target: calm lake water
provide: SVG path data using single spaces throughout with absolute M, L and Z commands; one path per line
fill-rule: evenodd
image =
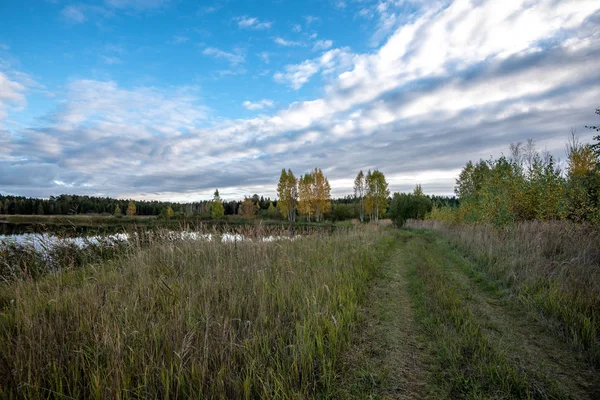
M 202 231 L 185 230 L 150 229 L 146 227 L 128 227 L 128 229 L 111 227 L 49 226 L 14 224 L 0 224 L 0 242 L 13 242 L 32 245 L 37 249 L 45 249 L 59 243 L 70 242 L 82 247 L 96 243 L 111 244 L 124 243 L 142 238 L 146 240 L 150 239 L 171 240 L 195 240 L 228 242 L 233 243 L 248 240 L 267 242 L 271 241 L 292 239 L 288 236 L 274 235 L 266 235 L 256 238 L 250 239 L 239 233 L 226 232 L 218 233 Z

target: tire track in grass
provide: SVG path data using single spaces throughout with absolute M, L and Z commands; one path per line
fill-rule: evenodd
M 576 398 L 600 399 L 600 374 L 581 357 L 569 344 L 557 337 L 556 331 L 547 320 L 540 319 L 539 314 L 525 307 L 505 289 L 500 289 L 492 280 L 476 269 L 470 261 L 442 239 L 436 239 L 439 245 L 447 248 L 451 262 L 447 263 L 448 268 L 454 279 L 465 289 L 470 289 L 468 300 L 477 314 L 488 321 L 488 331 L 498 342 L 500 347 L 507 349 L 509 356 L 520 362 L 526 369 L 548 374 L 556 379 L 562 387 L 566 387 L 571 395 Z
M 404 257 L 409 266 L 411 294 L 416 305 L 416 316 L 429 342 L 429 350 L 436 361 L 431 366 L 430 390 L 439 391 L 435 398 L 474 398 L 573 399 L 596 398 L 598 376 L 575 358 L 561 342 L 546 333 L 538 323 L 529 318 L 525 312 L 511 308 L 509 302 L 501 301 L 502 294 L 494 292 L 492 283 L 480 280 L 476 282 L 470 274 L 472 267 L 466 259 L 460 256 L 446 243 L 430 234 L 405 232 L 411 238 L 404 249 Z
M 418 326 L 414 317 L 413 307 L 408 291 L 408 283 L 402 257 L 402 248 L 405 244 L 398 244 L 398 248 L 382 266 L 362 310 L 358 335 L 353 348 L 347 355 L 345 362 L 345 374 L 338 384 L 339 392 L 336 397 L 343 398 L 368 399 L 422 399 L 426 397 L 426 371 L 423 356 L 423 344 L 418 335 Z M 398 234 L 400 242 L 408 238 Z

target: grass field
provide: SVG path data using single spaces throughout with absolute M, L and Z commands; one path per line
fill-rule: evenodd
M 449 239 L 464 252 L 476 265 L 473 274 L 493 280 L 498 287 L 510 291 L 519 301 L 522 306 L 537 312 L 566 340 L 585 353 L 589 362 L 599 368 L 600 364 L 600 233 L 597 229 L 583 225 L 564 222 L 534 222 L 518 224 L 510 228 L 500 229 L 483 225 L 447 225 L 431 221 L 413 221 L 410 226 L 437 231 Z
M 509 263 L 514 255 L 500 256 L 509 246 L 515 251 L 526 244 L 523 239 L 535 230 L 539 246 L 544 243 L 542 231 L 557 237 L 563 227 L 544 225 L 517 228 L 526 233 L 493 237 L 497 254 L 475 242 L 460 241 L 440 227 L 419 225 L 420 230 L 394 230 L 392 227 L 363 226 L 331 233 L 315 233 L 294 240 L 226 242 L 185 240 L 133 247 L 106 260 L 33 279 L 21 279 L 0 285 L 0 398 L 600 399 L 600 374 L 592 351 L 595 341 L 586 343 L 573 333 L 561 315 L 549 313 L 531 298 L 543 299 L 559 294 L 576 299 L 574 283 L 595 277 L 590 246 L 584 258 L 571 262 L 578 275 L 588 271 L 584 280 L 551 269 L 564 262 L 567 250 L 549 252 L 543 248 L 518 266 Z M 554 285 L 537 286 L 537 297 L 531 297 L 530 282 L 553 278 Z M 560 297 L 560 307 L 572 311 L 577 304 Z M 579 243 L 594 240 L 594 232 L 580 233 Z M 579 292 L 580 300 L 594 304 Z M 523 243 L 512 243 L 516 235 Z
M 123 216 L 119 217 L 103 214 L 46 215 L 0 215 L 0 234 L 14 234 L 30 232 L 63 233 L 70 232 L 74 234 L 118 232 L 125 230 L 142 229 L 140 230 L 165 228 L 177 230 L 209 230 L 218 229 L 222 231 L 227 231 L 233 229 L 243 229 L 249 226 L 256 227 L 289 228 L 289 224 L 286 220 L 255 217 L 251 218 L 246 218 L 236 215 L 228 215 L 217 219 L 203 218 L 196 216 L 165 218 L 154 216 Z M 298 221 L 294 223 L 295 230 L 300 233 L 305 233 L 317 230 L 322 231 L 353 227 L 360 222 L 356 220 L 315 222 Z M 380 221 L 380 225 L 385 225 L 390 220 Z
M 354 230 L 324 236 L 320 235 L 267 243 L 252 241 L 229 243 L 201 241 L 181 241 L 132 251 L 125 258 L 46 276 L 36 281 L 22 280 L 3 286 L 0 295 L 0 397 L 134 398 L 303 398 L 332 393 L 338 355 L 346 348 L 359 304 L 368 290 L 370 278 L 391 248 L 390 234 L 379 230 Z
M 402 230 L 396 233 L 396 246 L 388 259 L 378 270 L 371 291 L 359 314 L 358 329 L 354 332 L 352 344 L 344 359 L 343 373 L 338 380 L 339 398 L 432 399 L 600 399 L 600 373 L 591 360 L 589 350 L 568 342 L 554 320 L 544 316 L 537 310 L 523 305 L 522 299 L 500 281 L 483 271 L 480 264 L 471 260 L 471 254 L 460 249 L 440 235 L 427 231 Z
M 128 216 L 116 217 L 111 215 L 93 214 L 74 214 L 72 215 L 0 215 L 0 221 L 13 224 L 35 224 L 62 225 L 81 225 L 90 226 L 107 224 L 140 223 L 149 223 L 157 217 L 155 216 Z

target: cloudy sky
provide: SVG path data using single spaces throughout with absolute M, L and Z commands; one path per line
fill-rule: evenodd
M 222 0 L 207 1 L 165 0 L 0 0 L 0 193 L 41 197 L 69 193 L 184 201 L 209 198 L 216 187 L 230 200 L 254 193 L 273 196 L 281 168 L 291 168 L 297 175 L 319 166 L 329 178 L 335 196 L 349 195 L 357 170 L 379 169 L 386 174 L 392 191 L 407 191 L 420 182 L 427 193 L 450 194 L 459 169 L 468 161 L 507 153 L 509 143 L 534 138 L 540 147 L 564 159 L 564 143 L 573 127 L 585 141 L 593 135 L 584 125 L 600 122 L 594 111 L 600 104 L 600 2 L 596 0 L 466 0 L 442 1 L 378 0 Z

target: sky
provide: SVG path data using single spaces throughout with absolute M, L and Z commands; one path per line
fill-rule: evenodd
M 0 0 L 0 194 L 47 197 L 64 193 L 185 202 L 210 198 L 217 187 L 224 199 L 239 199 L 255 193 L 274 198 L 281 168 L 292 169 L 297 176 L 318 167 L 328 176 L 334 197 L 349 195 L 358 170 L 380 169 L 386 176 L 392 192 L 410 191 L 418 183 L 430 194 L 452 195 L 455 179 L 466 162 L 508 154 L 509 143 L 534 139 L 539 147 L 565 162 L 565 142 L 573 128 L 583 141 L 590 141 L 594 133 L 583 126 L 600 123 L 594 112 L 600 105 L 600 2 L 596 0 L 457 0 L 453 1 L 385 0 L 96 0 Z

